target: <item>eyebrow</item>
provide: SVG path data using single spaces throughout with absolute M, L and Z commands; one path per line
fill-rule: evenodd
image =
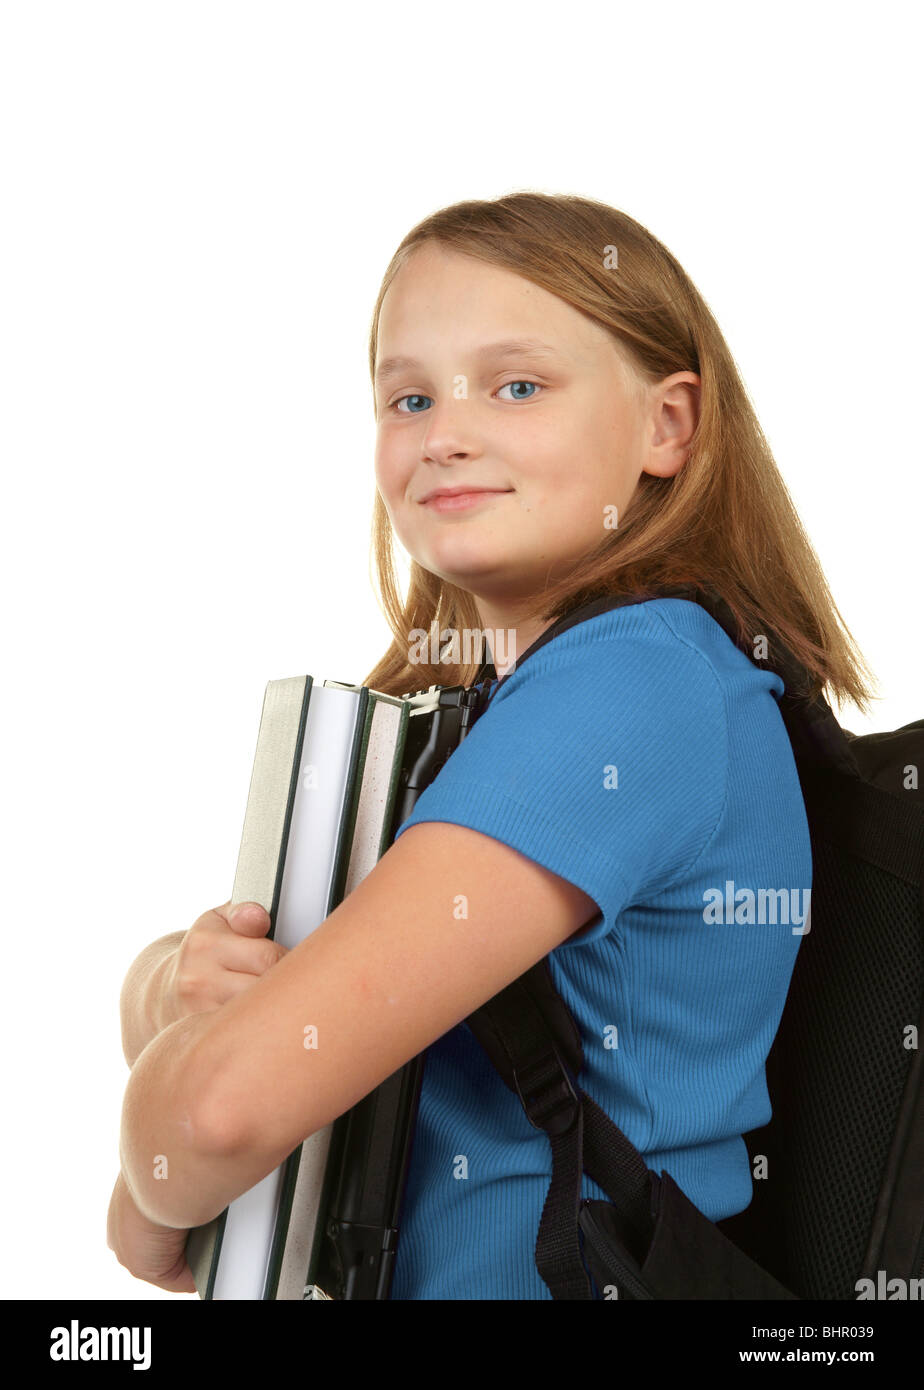
M 484 345 L 475 351 L 474 356 L 479 359 L 531 356 L 558 356 L 558 350 L 552 346 L 538 340 L 528 339 L 505 340 Z M 405 356 L 394 356 L 383 360 L 376 368 L 375 379 L 377 385 L 381 385 L 384 381 L 405 371 L 422 368 L 422 364 L 419 360 Z

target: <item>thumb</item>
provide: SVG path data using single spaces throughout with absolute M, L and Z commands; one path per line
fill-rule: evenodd
M 259 903 L 248 901 L 233 905 L 228 912 L 226 919 L 233 930 L 240 934 L 253 937 L 266 935 L 271 923 L 270 915 Z

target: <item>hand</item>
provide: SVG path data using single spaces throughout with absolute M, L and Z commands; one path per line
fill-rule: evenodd
M 135 1277 L 169 1291 L 195 1293 L 196 1285 L 185 1256 L 186 1230 L 163 1226 L 149 1220 L 137 1209 L 121 1170 L 111 1197 L 107 1222 L 107 1244 L 114 1252 L 120 1264 Z
M 167 1022 L 172 1023 L 191 1014 L 216 1010 L 229 1000 L 246 991 L 287 952 L 287 948 L 265 937 L 271 925 L 270 916 L 261 905 L 254 902 L 238 904 L 232 911 L 230 901 L 203 914 L 187 932 L 165 972 L 163 1001 Z

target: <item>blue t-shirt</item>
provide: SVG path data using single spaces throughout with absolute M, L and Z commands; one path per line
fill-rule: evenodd
M 765 1069 L 806 922 L 813 873 L 809 829 L 791 746 L 777 702 L 784 688 L 780 677 L 756 667 L 699 604 L 671 597 L 625 606 L 579 622 L 534 651 L 496 688 L 492 700 L 396 833 L 426 820 L 456 823 L 490 835 L 583 890 L 601 910 L 590 926 L 549 954 L 551 977 L 582 1031 L 585 1063 L 578 1082 L 620 1127 L 655 1172 L 665 1171 L 713 1222 L 745 1209 L 753 1193 L 745 1133 L 770 1121 Z M 391 1293 L 391 1299 L 552 1299 L 533 1260 L 537 1233 L 551 1178 L 551 1147 L 545 1134 L 533 1127 L 463 1021 L 435 1042 L 427 1053 Z M 607 1194 L 584 1173 L 581 1195 L 606 1200 Z

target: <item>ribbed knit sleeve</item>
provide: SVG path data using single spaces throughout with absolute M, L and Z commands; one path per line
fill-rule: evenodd
M 446 821 L 478 830 L 508 845 L 585 891 L 597 904 L 602 916 L 592 927 L 564 944 L 580 948 L 610 932 L 626 903 L 662 891 L 689 870 L 717 830 L 725 802 L 728 767 L 727 715 L 720 682 L 703 653 L 678 635 L 647 605 L 619 609 L 569 629 L 532 655 L 499 686 L 493 700 L 400 827 L 398 835 L 420 821 Z

